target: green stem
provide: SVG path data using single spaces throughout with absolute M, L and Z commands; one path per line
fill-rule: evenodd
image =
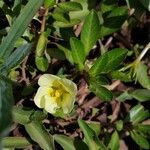
M 2 139 L 2 144 L 4 148 L 24 148 L 31 145 L 31 143 L 27 138 L 23 137 L 7 137 Z
M 132 67 L 136 68 L 134 67 L 137 66 L 142 59 L 148 51 L 150 48 L 150 42 L 149 42 L 140 54 L 137 58 L 136 60 L 135 60 L 131 63 L 121 69 L 120 70 L 120 71 L 124 71 Z
M 119 70 L 120 71 L 124 71 L 132 67 L 134 63 L 133 61 L 132 63 L 131 63 L 124 67 Z
M 100 49 L 101 56 L 102 55 L 106 52 L 107 52 L 107 50 L 102 43 L 100 39 L 99 41 Z

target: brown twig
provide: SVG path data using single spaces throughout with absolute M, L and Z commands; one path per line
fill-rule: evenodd
M 28 86 L 29 84 L 29 80 L 26 75 L 26 66 L 28 58 L 28 56 L 26 56 L 22 64 L 21 70 L 22 72 L 22 77 L 20 81 L 18 82 L 20 82 L 24 81 Z
M 45 9 L 45 12 L 42 20 L 41 27 L 40 33 L 41 31 L 41 33 L 45 31 L 46 22 L 46 18 L 48 14 L 49 9 L 47 9 L 49 8 Z
M 121 103 L 119 101 L 117 102 L 116 102 L 114 111 L 113 112 L 111 119 L 111 122 L 114 122 L 118 117 L 120 111 L 120 107 Z
M 107 50 L 108 49 L 113 39 L 113 37 L 109 37 L 107 41 L 104 46 Z
M 111 85 L 104 86 L 106 87 L 106 88 L 112 91 L 113 90 L 122 82 L 119 80 L 114 81 Z

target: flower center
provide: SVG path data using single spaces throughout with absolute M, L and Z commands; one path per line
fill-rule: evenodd
M 56 100 L 61 97 L 63 93 L 62 90 L 53 88 L 50 88 L 48 92 L 48 95 L 56 99 Z

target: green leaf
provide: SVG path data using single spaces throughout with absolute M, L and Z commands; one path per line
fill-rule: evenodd
M 116 122 L 116 127 L 117 131 L 119 131 L 123 130 L 124 124 L 123 125 L 123 120 L 119 120 L 117 121 Z
M 73 64 L 74 61 L 73 60 L 71 52 L 69 49 L 57 43 L 55 43 L 58 48 L 59 49 L 64 52 L 65 55 L 68 61 Z
M 22 90 L 21 93 L 21 95 L 25 97 L 26 96 L 28 96 L 34 93 L 35 91 L 36 93 L 36 89 L 35 89 L 33 84 L 27 84 L 29 85 L 25 85 Z
M 54 6 L 56 2 L 56 0 L 44 0 L 44 7 L 46 8 L 50 8 Z
M 150 134 L 149 130 L 150 132 L 150 125 L 143 124 L 139 124 L 138 123 L 137 128 L 134 128 L 138 130 L 136 131 L 140 131 L 145 134 Z
M 59 7 L 65 11 L 69 11 L 67 12 L 72 11 L 78 11 L 82 10 L 82 5 L 79 3 L 75 2 L 71 1 L 73 2 L 69 1 L 71 2 L 62 2 L 58 4 L 58 8 Z
M 120 140 L 119 142 L 119 136 L 117 132 L 118 131 L 114 131 L 111 137 L 111 139 L 108 145 L 108 149 L 113 150 L 119 150 L 119 147 L 120 143 L 119 145 Z
M 104 23 L 100 26 L 99 34 L 99 38 L 101 38 L 105 36 L 113 33 L 120 29 L 123 23 L 124 23 L 128 16 L 128 10 L 126 8 L 118 7 L 116 8 L 115 8 L 111 11 L 109 13 L 104 19 Z
M 22 61 L 27 55 L 31 50 L 32 46 L 32 44 L 25 44 L 21 46 L 16 49 L 8 58 L 7 60 L 6 58 L 7 61 L 3 63 L 2 67 L 0 69 L 2 72 L 6 72 L 8 73 L 11 69 L 15 67 L 22 62 Z
M 27 28 L 33 17 L 39 8 L 43 3 L 43 0 L 30 0 L 27 4 L 23 9 L 21 12 L 21 13 L 15 21 L 11 27 L 9 31 L 7 36 L 5 37 L 0 46 L 0 52 L 1 50 L 0 57 L 3 58 L 7 58 L 11 53 L 13 49 L 13 47 L 18 38 L 21 37 L 21 36 L 24 32 L 26 28 Z
M 150 1 L 148 0 L 139 0 L 139 1 L 144 7 L 148 9 L 149 12 L 150 10 Z
M 101 9 L 102 13 L 105 13 L 110 11 L 116 7 L 116 0 L 108 0 L 110 1 L 103 0 L 101 4 Z
M 106 150 L 106 147 L 102 144 L 104 143 L 101 143 L 96 134 L 87 124 L 86 122 L 81 119 L 78 119 L 78 123 L 80 127 L 84 134 L 84 136 L 88 146 L 89 146 L 89 150 Z
M 90 78 L 90 82 L 96 82 L 96 84 L 104 85 L 108 85 L 110 83 L 108 79 L 103 75 L 98 75 L 93 78 Z
M 131 122 L 133 123 L 131 124 L 136 124 L 143 121 L 150 116 L 149 111 L 144 109 L 144 107 L 143 106 L 139 104 L 139 105 L 134 106 L 129 112 L 129 113 L 126 119 L 130 121 Z
M 137 89 L 130 93 L 130 94 L 132 97 L 141 102 L 148 101 L 150 100 L 150 90 L 144 89 Z
M 98 122 L 94 121 L 90 121 L 88 122 L 87 120 L 86 122 L 90 128 L 94 131 L 95 131 L 95 132 L 98 137 L 101 131 L 101 124 Z
M 69 15 L 67 13 L 61 12 L 57 12 L 57 11 L 53 13 L 52 16 L 56 21 L 64 22 L 65 23 L 69 23 L 70 19 Z
M 75 39 L 74 37 L 70 39 L 71 51 L 72 49 L 71 53 L 75 64 L 77 64 L 80 71 L 82 71 L 84 69 L 84 65 L 85 57 L 84 47 L 81 41 L 76 38 Z
M 126 91 L 122 93 L 116 98 L 118 101 L 124 102 L 125 100 L 129 100 L 133 99 L 132 96 L 127 92 L 129 91 Z
M 76 35 L 75 35 L 73 27 L 69 27 L 71 28 L 60 28 L 60 31 L 59 31 L 61 35 L 61 39 L 62 37 L 65 41 L 69 41 L 71 37 L 76 37 Z
M 36 47 L 36 51 L 35 49 L 36 56 L 40 57 L 43 56 L 46 49 L 48 40 L 47 39 L 46 34 L 44 31 L 42 34 L 41 32 L 41 36 L 40 34 Z
M 147 73 L 147 69 L 148 69 L 146 65 L 141 62 L 137 65 L 136 66 L 135 70 L 136 76 L 136 77 L 139 83 L 145 88 L 149 89 L 150 91 L 150 78 Z
M 37 121 L 33 121 L 30 123 L 25 125 L 25 128 L 27 132 L 30 136 L 33 141 L 37 142 L 42 149 L 47 150 L 54 150 L 54 144 L 53 137 L 48 133 L 46 129 L 43 125 L 42 122 Z
M 21 2 L 21 0 L 16 0 L 14 1 L 13 10 L 13 14 L 15 14 L 15 17 L 13 19 L 17 16 L 18 16 L 21 10 L 21 5 L 22 7 Z
M 118 80 L 116 79 L 126 82 L 131 82 L 133 80 L 131 75 L 130 72 L 122 72 L 117 70 L 112 72 L 111 71 L 110 75 L 112 78 Z
M 38 121 L 38 122 L 42 121 L 47 118 L 47 114 L 45 113 L 42 112 L 44 111 L 36 110 L 38 111 L 34 111 L 34 113 L 30 116 L 30 120 L 33 121 Z
M 99 35 L 99 37 L 100 39 L 115 32 L 119 29 L 115 29 L 107 27 L 106 27 L 103 25 L 101 25 L 100 28 L 99 32 L 100 30 Z
M 77 2 L 81 4 L 83 9 L 84 10 L 76 11 L 71 11 L 70 10 L 69 15 L 71 19 L 78 19 L 82 21 L 86 18 L 85 17 L 89 14 L 89 8 L 88 1 L 86 0 L 74 0 L 72 1 Z
M 57 48 L 49 48 L 48 47 L 47 52 L 50 56 L 51 57 L 53 57 L 59 60 L 65 60 L 66 58 L 65 54 L 64 53 L 64 52 Z
M 55 141 L 61 145 L 64 150 L 76 150 L 75 146 L 74 145 L 74 139 L 73 139 L 69 137 L 64 135 L 60 135 L 54 134 L 56 135 L 53 135 Z
M 26 148 L 27 146 L 31 146 L 31 140 L 30 142 L 27 138 L 23 137 L 6 137 L 2 139 L 2 144 L 4 148 L 17 148 L 15 149 L 22 148 Z
M 94 64 L 91 68 L 90 70 L 90 74 L 93 76 L 97 76 L 99 74 L 103 73 L 107 73 L 116 69 L 121 63 L 125 58 L 127 54 L 128 50 L 127 52 L 127 49 L 126 49 L 117 48 L 112 50 L 108 52 L 107 52 L 102 55 L 96 60 Z
M 10 81 L 6 78 L 2 76 L 0 76 L 0 138 L 4 136 L 8 133 L 8 129 L 9 129 L 12 122 L 12 110 L 13 100 L 12 87 Z
M 86 18 L 82 28 L 81 35 L 81 40 L 84 45 L 84 49 L 87 56 L 88 55 L 90 50 L 92 49 L 98 39 L 99 34 L 98 30 L 99 32 L 99 28 L 100 24 L 98 16 L 96 12 L 97 11 L 92 10 Z
M 13 121 L 20 124 L 24 125 L 30 123 L 31 121 L 30 117 L 34 114 L 34 110 L 29 109 L 25 108 L 18 107 L 14 106 L 13 109 L 12 113 L 13 115 Z
M 49 65 L 49 63 L 46 57 L 44 56 L 40 57 L 36 57 L 35 59 L 35 62 L 37 67 L 40 71 L 44 72 L 48 69 Z
M 98 97 L 102 100 L 105 101 L 111 101 L 113 97 L 113 96 L 111 92 L 112 91 L 110 91 L 106 88 L 96 82 L 90 82 L 90 91 L 92 92 Z
M 77 138 L 75 138 L 74 141 L 74 145 L 76 149 L 77 150 L 89 150 L 88 146 L 87 145 L 84 141 L 84 140 Z
M 13 109 L 13 121 L 20 124 L 25 125 L 31 123 L 33 121 L 39 121 L 39 122 L 43 120 L 47 117 L 47 115 L 41 111 L 38 110 L 36 111 L 32 109 L 23 107 L 22 109 L 22 107 L 18 107 L 14 106 Z
M 139 134 L 135 131 L 131 131 L 130 134 L 132 138 L 136 143 L 138 145 L 142 148 L 145 149 L 149 149 L 150 147 L 149 143 L 146 139 L 146 138 Z
M 71 27 L 80 23 L 81 21 L 78 19 L 73 19 L 68 22 L 64 22 L 56 21 L 54 22 L 54 26 L 56 26 L 62 28 L 66 28 Z
M 71 138 L 65 135 L 60 135 L 56 134 L 54 135 L 53 136 L 55 141 L 59 144 L 60 144 L 63 149 L 64 150 L 88 150 L 88 148 L 86 144 L 80 139 L 76 138 Z
M 104 17 L 104 26 L 109 27 L 111 26 L 113 28 L 120 28 L 122 24 L 125 20 L 127 17 L 128 13 L 128 9 L 124 7 L 119 7 L 115 8 L 106 15 L 106 17 Z M 116 21 L 119 21 L 117 23 L 113 23 Z M 111 20 L 109 19 L 115 19 L 113 20 L 109 21 Z

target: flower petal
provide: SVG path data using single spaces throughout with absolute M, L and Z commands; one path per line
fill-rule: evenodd
M 75 96 L 77 93 L 77 87 L 75 83 L 74 83 L 70 80 L 63 78 L 64 79 L 60 79 L 59 82 L 64 88 L 65 90 L 73 96 Z
M 62 104 L 62 107 L 64 114 L 67 114 L 71 112 L 74 106 L 75 98 L 75 97 L 68 93 L 64 93 L 66 94 L 63 94 L 63 100 L 61 106 Z
M 44 108 L 45 104 L 44 95 L 46 95 L 48 92 L 49 88 L 45 87 L 39 87 L 37 92 L 34 98 L 34 101 L 36 105 L 40 108 Z
M 46 111 L 52 114 L 54 114 L 59 107 L 57 104 L 55 99 L 49 96 L 45 95 L 45 107 L 44 107 Z
M 52 86 L 54 81 L 57 80 L 61 79 L 60 78 L 54 75 L 50 74 L 45 74 L 43 75 L 39 78 L 38 83 L 40 86 L 46 86 L 51 87 Z
M 48 112 L 55 115 L 57 112 L 61 112 L 62 110 L 62 114 L 67 114 L 71 112 L 74 106 L 75 98 L 75 97 L 77 93 L 77 87 L 75 83 L 74 83 L 70 80 L 64 78 L 60 78 L 57 76 L 49 74 L 44 74 L 39 78 L 38 83 L 40 86 L 34 98 L 34 101 L 36 105 L 40 108 L 43 108 Z M 52 90 L 53 93 L 49 92 Z M 61 116 L 60 113 L 59 116 Z

